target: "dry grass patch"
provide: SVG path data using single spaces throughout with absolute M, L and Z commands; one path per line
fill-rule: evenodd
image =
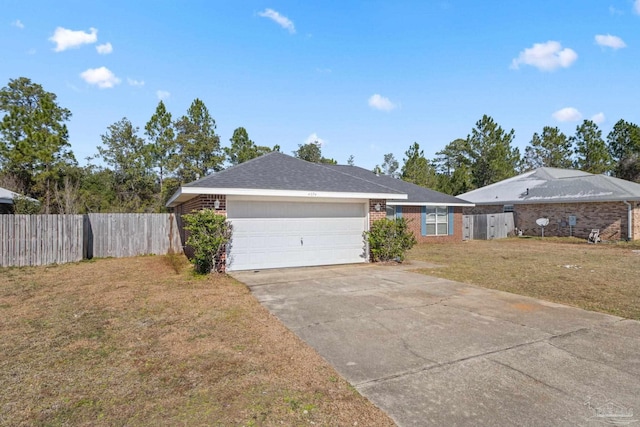
M 50 426 L 63 425 L 349 425 L 394 425 L 387 416 L 361 396 L 309 347 L 288 330 L 253 298 L 245 286 L 225 276 L 194 277 L 183 261 L 174 256 L 112 259 L 40 268 L 2 269 L 0 274 L 0 425 Z
M 605 244 L 589 245 L 584 240 L 547 238 L 543 239 L 514 238 L 488 241 L 471 241 L 452 244 L 424 244 L 416 246 L 409 254 L 410 259 L 423 260 L 442 265 L 442 268 L 421 270 L 427 274 L 481 286 L 534 297 L 634 319 L 640 319 L 640 244 Z

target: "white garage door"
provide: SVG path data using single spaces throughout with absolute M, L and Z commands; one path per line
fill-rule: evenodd
M 229 248 L 227 266 L 229 270 L 241 270 L 354 263 L 366 262 L 366 250 L 363 235 L 367 220 L 365 203 L 316 203 L 245 201 L 227 200 L 227 215 L 233 226 L 232 240 Z

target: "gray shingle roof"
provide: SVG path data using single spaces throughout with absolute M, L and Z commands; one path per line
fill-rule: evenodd
M 408 199 L 397 202 L 408 205 L 429 203 L 430 204 L 451 205 L 467 205 L 472 206 L 473 204 L 465 200 L 442 193 L 411 183 L 385 175 L 377 175 L 371 171 L 357 166 L 341 165 L 326 165 L 328 167 L 346 174 L 354 176 L 399 191 L 408 195 Z
M 479 205 L 498 204 L 516 204 L 578 202 L 598 202 L 632 200 L 640 200 L 640 184 L 635 183 L 603 175 L 596 175 L 577 170 L 549 168 L 543 167 L 458 196 Z
M 185 185 L 170 200 L 169 207 L 185 201 L 199 193 L 198 189 L 271 190 L 373 194 L 385 196 L 390 200 L 405 204 L 473 205 L 464 200 L 387 176 L 378 176 L 368 170 L 354 166 L 314 164 L 277 152 L 272 152 L 238 165 L 226 169 Z
M 185 185 L 184 187 L 284 190 L 336 192 L 373 193 L 383 193 L 404 194 L 403 192 L 369 181 L 345 174 L 339 173 L 334 169 L 330 168 L 325 165 L 308 162 L 277 152 L 272 152 L 244 163 L 229 168 Z

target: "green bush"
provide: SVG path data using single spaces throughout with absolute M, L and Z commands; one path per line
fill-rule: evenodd
M 41 204 L 37 201 L 26 197 L 21 195 L 16 195 L 13 200 L 13 210 L 14 214 L 21 214 L 32 215 L 39 214 L 41 209 Z
M 395 220 L 383 219 L 373 222 L 369 232 L 365 232 L 365 236 L 368 240 L 372 261 L 388 261 L 393 260 L 404 261 L 406 252 L 412 248 L 417 242 L 415 237 L 408 227 L 407 219 L 399 218 Z
M 182 217 L 185 223 L 185 229 L 190 233 L 185 244 L 192 248 L 194 252 L 191 262 L 193 263 L 197 272 L 203 274 L 208 274 L 215 268 L 216 270 L 220 269 L 222 265 L 225 246 L 230 240 L 232 233 L 232 227 L 224 215 L 218 215 L 213 209 L 204 209 L 195 213 L 184 215 Z

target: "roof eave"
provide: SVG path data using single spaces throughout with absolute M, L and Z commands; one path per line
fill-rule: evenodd
M 408 194 L 392 193 L 344 192 L 335 192 L 304 190 L 288 190 L 266 189 L 240 188 L 220 188 L 198 187 L 181 187 L 169 200 L 166 205 L 168 207 L 174 207 L 191 199 L 199 195 L 215 195 L 260 196 L 307 198 L 327 198 L 350 199 L 396 199 L 407 200 Z
M 473 207 L 476 205 L 473 203 L 464 203 L 456 202 L 452 203 L 446 202 L 417 202 L 397 200 L 388 200 L 386 205 L 393 206 L 442 206 L 465 207 Z
M 499 205 L 510 204 L 514 205 L 519 204 L 547 204 L 570 203 L 606 203 L 610 202 L 635 201 L 640 201 L 640 196 L 633 196 L 629 197 L 610 198 L 602 199 L 575 198 L 571 199 L 548 199 L 526 200 L 505 200 L 483 201 L 478 201 L 474 202 L 476 206 L 485 205 Z

